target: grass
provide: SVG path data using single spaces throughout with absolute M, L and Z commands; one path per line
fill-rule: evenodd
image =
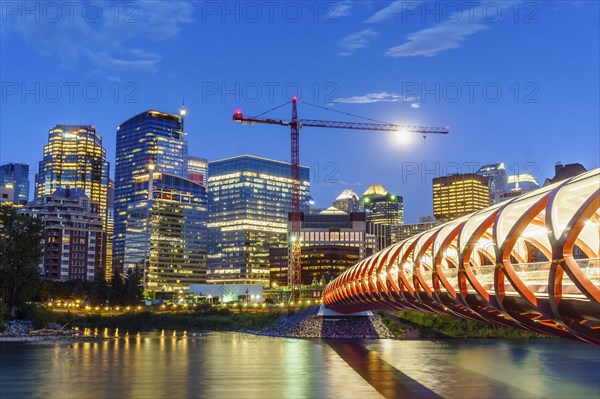
M 254 330 L 259 330 L 272 325 L 278 317 L 283 314 L 279 312 L 235 313 L 225 309 L 216 309 L 209 307 L 201 307 L 196 312 L 176 313 L 156 313 L 149 311 L 124 313 L 117 315 L 110 315 L 90 314 L 83 316 L 67 312 L 53 312 L 37 304 L 28 304 L 20 309 L 16 315 L 17 319 L 31 320 L 35 329 L 45 328 L 49 323 L 57 323 L 68 327 L 111 328 L 117 328 L 134 331 L 147 331 L 155 329 L 179 329 L 213 331 L 234 331 L 243 329 Z M 5 325 L 4 321 L 0 318 L 0 324 Z
M 508 338 L 512 339 L 523 338 L 536 338 L 547 337 L 546 335 L 535 333 L 520 329 L 447 316 L 416 312 L 405 311 L 395 312 L 385 311 L 381 313 L 382 319 L 386 326 L 394 325 L 398 328 L 394 321 L 398 321 L 402 323 L 419 329 L 420 333 L 423 338 Z
M 234 313 L 227 310 L 209 310 L 190 313 L 156 313 L 150 312 L 128 313 L 112 316 L 89 315 L 79 318 L 76 323 L 79 327 L 102 328 L 117 328 L 135 331 L 146 331 L 154 329 L 180 329 L 214 331 L 233 331 L 243 329 L 258 330 L 272 325 L 281 313 Z

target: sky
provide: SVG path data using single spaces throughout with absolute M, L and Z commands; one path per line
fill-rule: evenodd
M 361 194 L 374 182 L 403 197 L 407 223 L 432 213 L 432 177 L 471 172 L 487 162 L 504 162 L 509 173 L 531 173 L 541 182 L 554 175 L 554 164 L 580 162 L 589 170 L 600 166 L 600 10 L 598 1 L 465 1 L 433 2 L 409 1 L 257 1 L 176 1 L 82 1 L 66 2 L 0 1 L 0 162 L 29 162 L 32 182 L 50 129 L 57 124 L 93 124 L 102 136 L 113 176 L 116 126 L 148 108 L 176 114 L 184 100 L 187 113 L 185 122 L 190 154 L 214 160 L 248 153 L 284 161 L 290 160 L 289 127 L 262 125 L 242 126 L 230 120 L 236 109 L 251 117 L 299 97 L 299 118 L 341 121 L 361 121 L 345 113 L 397 124 L 450 127 L 450 134 L 428 136 L 305 127 L 301 132 L 301 164 L 311 167 L 311 193 L 318 207 L 326 207 L 348 186 Z M 289 120 L 292 106 L 286 105 L 263 116 Z M 325 110 L 309 105 L 314 104 L 334 110 Z

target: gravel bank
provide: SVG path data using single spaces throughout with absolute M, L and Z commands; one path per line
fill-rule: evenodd
M 297 312 L 289 316 L 282 316 L 273 326 L 263 330 L 252 332 L 259 335 L 300 338 L 366 339 L 393 338 L 393 336 L 382 322 L 380 316 L 376 315 L 368 317 L 318 317 L 317 314 L 319 307 L 312 307 L 303 311 Z

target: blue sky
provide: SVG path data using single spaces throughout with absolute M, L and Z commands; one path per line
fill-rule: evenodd
M 392 192 L 403 195 L 408 223 L 431 213 L 431 178 L 449 173 L 468 172 L 487 162 L 504 161 L 510 171 L 531 172 L 539 181 L 552 176 L 555 162 L 580 162 L 589 169 L 599 167 L 600 10 L 597 1 L 431 2 L 409 1 L 375 2 L 223 2 L 149 1 L 52 3 L 47 2 L 1 2 L 0 80 L 2 84 L 0 119 L 0 162 L 28 162 L 33 172 L 41 158 L 48 130 L 57 123 L 91 123 L 102 134 L 111 166 L 114 160 L 115 126 L 147 108 L 176 113 L 184 97 L 188 113 L 186 124 L 191 154 L 216 159 L 247 153 L 289 161 L 289 130 L 274 126 L 241 126 L 230 121 L 232 113 L 238 108 L 250 116 L 284 103 L 294 94 L 300 94 L 300 118 L 355 120 L 347 116 L 310 107 L 303 101 L 392 123 L 452 127 L 448 136 L 415 137 L 402 145 L 394 134 L 307 128 L 301 132 L 301 163 L 313 167 L 311 192 L 319 206 L 327 206 L 347 186 L 361 193 L 372 183 L 381 183 Z M 268 115 L 289 118 L 289 105 Z

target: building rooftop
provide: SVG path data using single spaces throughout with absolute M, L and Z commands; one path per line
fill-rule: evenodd
M 209 161 L 209 164 L 213 164 L 227 161 L 243 159 L 252 159 L 270 162 L 273 163 L 277 163 L 288 166 L 292 163 L 283 161 L 266 158 L 264 157 L 247 154 L 241 154 L 243 155 L 234 156 L 215 160 Z M 307 166 L 301 165 L 300 164 L 300 168 L 308 168 Z
M 349 188 L 348 188 L 346 189 L 345 189 L 340 193 L 336 199 L 337 200 L 355 199 L 358 200 L 359 198 L 358 194 L 353 190 Z
M 347 215 L 347 213 L 339 209 L 332 206 L 318 213 L 321 215 Z
M 587 170 L 582 164 L 578 163 L 567 164 L 563 165 L 562 163 L 558 162 L 555 166 L 555 176 L 551 179 L 546 179 L 545 185 L 554 183 L 565 180 L 583 173 L 587 171 Z
M 389 193 L 388 192 L 382 185 L 378 184 L 372 184 L 363 194 L 363 196 L 385 196 Z

